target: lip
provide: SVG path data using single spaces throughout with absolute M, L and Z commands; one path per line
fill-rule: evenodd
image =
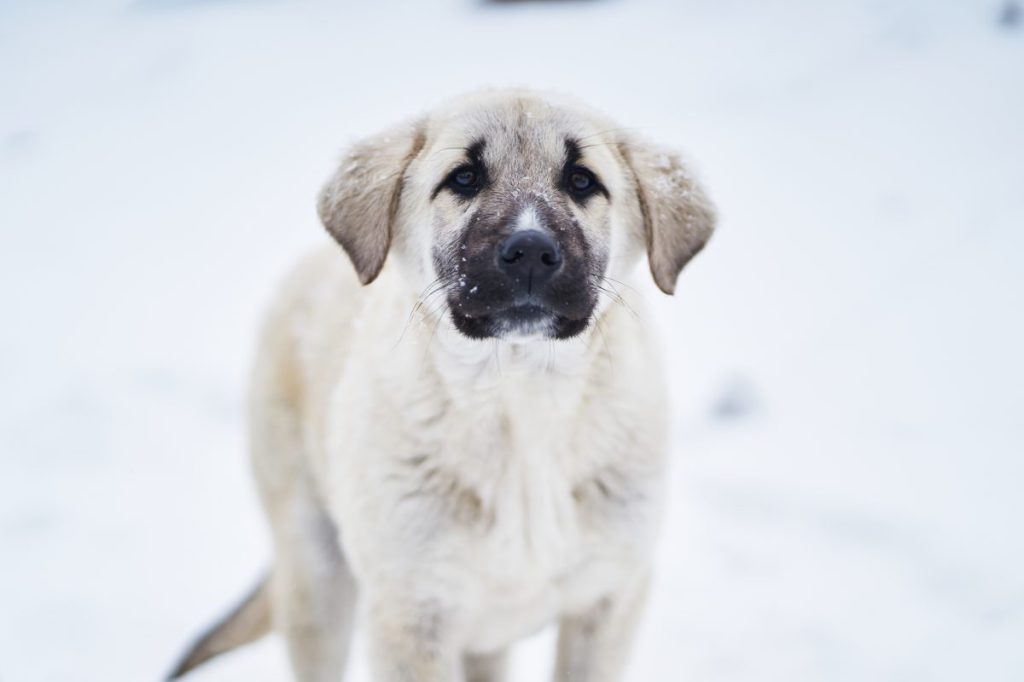
M 482 320 L 499 321 L 505 323 L 527 323 L 562 317 L 558 313 L 542 303 L 529 299 L 524 302 L 515 302 L 500 308 L 488 309 L 486 313 L 469 313 L 459 310 L 458 314 L 462 317 L 473 320 Z
M 592 309 L 583 318 L 567 317 L 544 305 L 535 303 L 516 303 L 497 310 L 492 310 L 483 315 L 473 315 L 464 313 L 456 307 L 449 308 L 451 317 L 457 329 L 466 336 L 477 339 L 496 338 L 521 338 L 539 336 L 555 339 L 566 339 L 577 335 L 586 329 L 591 319 Z
M 549 319 L 557 316 L 554 312 L 544 306 L 532 303 L 514 305 L 497 312 L 494 316 L 507 323 L 518 324 L 527 324 Z

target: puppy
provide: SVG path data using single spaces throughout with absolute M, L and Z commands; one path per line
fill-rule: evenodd
M 580 105 L 523 91 L 494 91 L 470 96 L 355 145 L 319 196 L 319 216 L 350 262 L 333 248 L 303 261 L 281 290 L 262 332 L 251 390 L 251 447 L 255 473 L 272 532 L 275 555 L 270 575 L 245 601 L 196 643 L 171 676 L 177 678 L 210 658 L 275 630 L 284 635 L 296 679 L 304 682 L 341 680 L 358 597 L 376 682 L 498 682 L 509 644 L 552 622 L 559 624 L 556 681 L 609 682 L 620 679 L 647 588 L 650 552 L 663 504 L 666 418 L 661 368 L 628 279 L 645 252 L 656 286 L 671 295 L 681 268 L 706 244 L 715 218 L 708 199 L 676 154 L 658 150 Z

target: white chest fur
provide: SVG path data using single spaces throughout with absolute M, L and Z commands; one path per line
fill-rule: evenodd
M 469 649 L 487 651 L 532 631 L 564 612 L 582 609 L 606 594 L 627 574 L 635 557 L 622 546 L 629 539 L 612 536 L 626 530 L 627 520 L 616 529 L 601 517 L 603 511 L 589 506 L 579 490 L 588 481 L 587 465 L 597 453 L 583 451 L 594 446 L 584 435 L 588 432 L 585 387 L 572 372 L 550 376 L 551 358 L 527 357 L 505 357 L 501 375 L 493 382 L 461 390 L 454 423 L 463 427 L 447 430 L 444 449 L 464 484 L 479 501 L 483 523 L 455 530 L 467 600 Z M 509 356 L 524 352 L 510 348 Z
M 380 361 L 380 349 L 353 347 L 350 362 L 332 396 L 332 414 L 323 464 L 328 496 L 341 530 L 344 548 L 360 580 L 411 592 L 407 598 L 450 604 L 458 612 L 469 650 L 494 649 L 539 627 L 561 614 L 585 608 L 612 590 L 645 556 L 659 510 L 660 439 L 659 416 L 631 390 L 629 404 L 617 404 L 615 379 L 595 373 L 594 365 L 607 359 L 582 341 L 517 345 L 473 343 L 441 332 L 426 349 L 412 344 Z M 643 368 L 627 365 L 620 377 L 644 381 Z

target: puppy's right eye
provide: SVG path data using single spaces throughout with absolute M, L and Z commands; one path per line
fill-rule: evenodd
M 483 181 L 482 174 L 477 168 L 470 166 L 461 166 L 453 171 L 448 177 L 446 183 L 447 187 L 457 194 L 467 197 L 471 197 L 478 193 L 482 187 Z

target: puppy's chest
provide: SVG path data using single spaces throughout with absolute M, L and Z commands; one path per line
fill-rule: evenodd
M 549 403 L 527 413 L 480 413 L 470 428 L 450 430 L 446 448 L 454 474 L 470 496 L 476 497 L 478 514 L 464 518 L 454 531 L 461 541 L 466 583 L 473 586 L 474 601 L 480 607 L 473 637 L 480 648 L 526 634 L 562 612 L 582 609 L 612 589 L 637 557 L 632 543 L 642 532 L 635 526 L 640 518 L 626 503 L 593 494 L 591 462 L 606 459 L 613 453 L 596 452 L 601 446 L 578 436 L 577 422 Z

